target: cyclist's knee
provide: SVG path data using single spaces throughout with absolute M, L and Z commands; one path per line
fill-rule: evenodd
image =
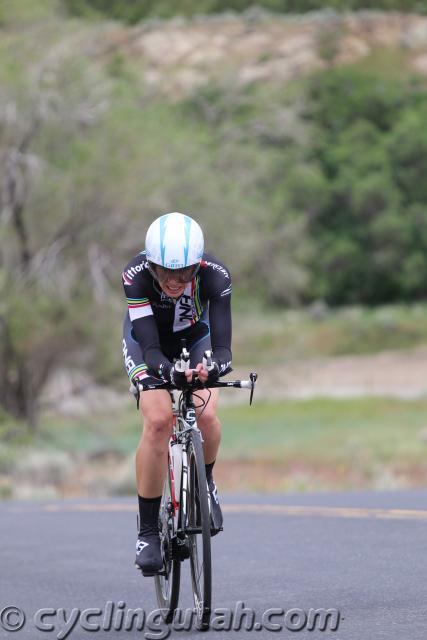
M 220 430 L 220 423 L 217 414 L 217 407 L 219 395 L 219 389 L 213 388 L 209 393 L 203 389 L 200 393 L 200 396 L 206 404 L 196 410 L 196 415 L 199 427 L 203 429 L 207 429 L 211 431 Z
M 144 437 L 155 442 L 164 441 L 168 441 L 172 433 L 172 412 L 162 412 L 164 413 L 152 414 L 144 417 Z
M 144 440 L 152 441 L 154 445 L 160 444 L 163 445 L 167 442 L 172 432 L 172 422 L 173 418 L 171 401 L 168 393 L 161 391 L 154 391 L 150 392 L 143 392 L 141 400 L 141 409 L 143 417 L 144 428 L 144 432 L 143 436 Z
M 215 407 L 209 407 L 209 404 L 198 418 L 198 425 L 202 428 L 213 430 L 220 430 L 220 423 L 216 411 Z

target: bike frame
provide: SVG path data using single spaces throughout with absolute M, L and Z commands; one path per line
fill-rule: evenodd
M 168 470 L 170 478 L 172 507 L 173 513 L 173 526 L 172 537 L 184 538 L 186 533 L 196 533 L 190 530 L 186 527 L 188 510 L 187 507 L 188 466 L 187 449 L 187 438 L 190 431 L 198 431 L 203 442 L 202 435 L 197 425 L 195 405 L 192 396 L 192 391 L 186 390 L 180 394 L 176 391 L 171 392 L 173 407 L 173 432 L 169 442 L 168 465 Z

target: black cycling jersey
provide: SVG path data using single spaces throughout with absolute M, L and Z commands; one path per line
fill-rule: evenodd
M 127 323 L 132 322 L 132 335 L 139 345 L 142 355 L 142 362 L 136 362 L 134 357 L 127 363 L 127 353 L 124 352 L 126 367 L 131 378 L 143 374 L 149 369 L 166 379 L 172 365 L 171 358 L 180 349 L 180 338 L 187 337 L 191 343 L 204 337 L 210 331 L 210 339 L 214 358 L 223 374 L 229 367 L 231 362 L 231 276 L 226 267 L 213 256 L 204 253 L 199 272 L 185 287 L 183 294 L 177 299 L 171 298 L 163 292 L 159 284 L 148 268 L 145 252 L 141 252 L 131 260 L 124 270 L 122 276 L 124 289 L 128 304 L 128 314 Z

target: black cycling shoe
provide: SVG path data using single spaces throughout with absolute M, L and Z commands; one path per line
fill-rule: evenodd
M 219 503 L 218 494 L 217 488 L 213 479 L 209 479 L 208 485 L 210 496 L 211 523 L 211 536 L 218 534 L 223 528 L 223 518 L 221 508 Z
M 152 576 L 158 574 L 163 568 L 163 563 L 161 551 L 160 538 L 158 533 L 146 533 L 148 534 L 139 533 L 136 545 L 136 555 L 135 564 L 142 572 L 144 576 Z

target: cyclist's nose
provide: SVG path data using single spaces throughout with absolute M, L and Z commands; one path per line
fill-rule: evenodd
M 176 287 L 181 286 L 181 283 L 176 275 L 168 275 L 166 282 L 166 284 L 172 287 Z
M 180 284 L 179 280 L 176 275 L 172 274 L 174 275 L 168 275 L 167 280 L 168 283 L 173 285 L 177 285 Z

